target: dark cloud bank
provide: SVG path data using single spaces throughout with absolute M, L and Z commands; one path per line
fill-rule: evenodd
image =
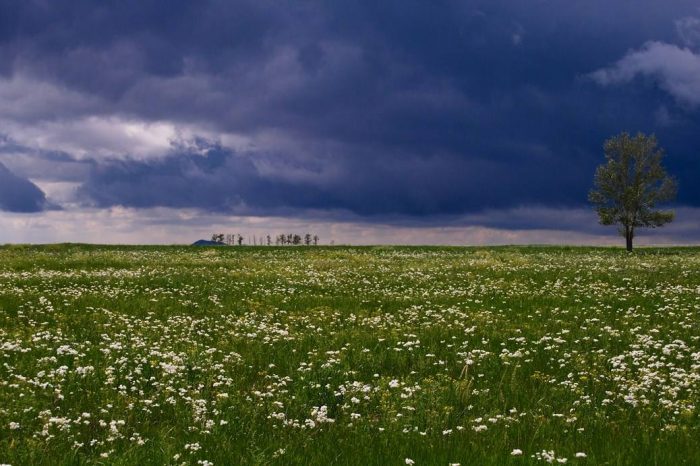
M 4 210 L 12 212 L 38 212 L 48 207 L 44 193 L 34 184 L 29 180 L 19 177 L 6 168 L 3 164 L 0 164 L 0 210 Z
M 45 206 L 44 193 L 20 175 L 78 181 L 77 196 L 83 206 L 192 207 L 222 213 L 362 218 L 369 221 L 445 222 L 458 215 L 507 228 L 532 228 L 522 216 L 512 223 L 486 212 L 526 207 L 583 208 L 595 166 L 602 161 L 601 141 L 621 130 L 655 132 L 669 154 L 668 169 L 680 179 L 679 206 L 700 207 L 700 99 L 700 12 L 695 1 L 662 2 L 552 1 L 380 2 L 188 2 L 143 0 L 112 2 L 0 2 L 0 74 L 7 86 L 0 98 L 27 101 L 26 90 L 42 82 L 44 97 L 0 114 L 0 121 L 9 124 L 6 141 L 21 138 L 24 129 L 44 125 L 51 128 L 91 118 L 114 118 L 120 121 L 163 122 L 191 129 L 187 140 L 178 140 L 155 158 L 128 152 L 104 156 L 87 151 L 79 156 L 61 148 L 34 150 L 25 141 L 5 153 L 33 154 L 33 162 L 12 165 L 11 154 L 2 159 L 17 175 L 0 166 L 0 208 L 32 212 Z M 246 139 L 245 147 L 230 147 L 221 134 Z

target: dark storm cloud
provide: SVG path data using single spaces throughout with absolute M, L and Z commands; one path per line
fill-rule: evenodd
M 0 210 L 28 213 L 33 212 L 38 212 L 44 210 L 48 207 L 44 193 L 34 184 L 28 180 L 17 176 L 0 163 Z
M 41 121 L 56 123 L 93 115 L 190 125 L 204 130 L 253 137 L 258 146 L 239 152 L 208 141 L 194 151 L 177 146 L 156 160 L 103 159 L 60 165 L 85 178 L 79 192 L 87 205 L 196 207 L 209 210 L 258 214 L 318 211 L 340 212 L 380 219 L 395 215 L 432 218 L 529 205 L 567 207 L 584 205 L 594 168 L 602 159 L 602 139 L 622 130 L 656 132 L 669 154 L 668 167 L 680 178 L 679 204 L 700 206 L 700 187 L 697 183 L 700 111 L 677 96 L 683 95 L 684 71 L 697 60 L 696 2 L 680 0 L 671 8 L 664 2 L 555 1 L 379 2 L 181 2 L 171 1 L 108 2 L 0 2 L 0 73 L 13 82 L 6 95 L 24 94 L 24 81 L 51 82 L 41 98 L 5 116 L 26 125 Z M 265 147 L 268 133 L 280 135 L 286 146 Z M 675 65 L 658 65 L 670 50 Z M 527 228 L 526 217 L 511 228 Z M 22 169 L 34 175 L 40 164 Z
M 0 164 L 4 164 L 5 168 L 10 170 L 13 174 L 23 178 L 32 178 L 55 182 L 83 182 L 89 174 L 90 167 L 94 164 L 94 160 L 77 160 L 69 154 L 61 151 L 51 150 L 37 150 L 18 143 L 0 132 Z
M 201 140 L 195 145 L 177 149 L 166 157 L 150 160 L 116 160 L 94 164 L 79 194 L 99 206 L 121 205 L 131 207 L 190 207 L 241 214 L 309 215 L 309 211 L 340 211 L 381 220 L 388 215 L 428 216 L 451 215 L 487 208 L 502 208 L 511 206 L 514 194 L 523 204 L 548 202 L 552 182 L 563 192 L 558 204 L 575 203 L 576 199 L 565 197 L 571 179 L 563 177 L 550 181 L 545 173 L 524 178 L 508 168 L 509 161 L 470 159 L 452 155 L 437 155 L 433 157 L 417 157 L 397 163 L 401 156 L 388 154 L 383 158 L 357 160 L 347 153 L 333 159 L 333 171 L 326 173 L 323 161 L 313 170 L 305 163 L 294 177 L 288 172 L 295 169 L 284 154 L 236 153 L 217 144 Z M 559 162 L 549 154 L 541 154 L 531 148 L 528 157 L 554 167 Z

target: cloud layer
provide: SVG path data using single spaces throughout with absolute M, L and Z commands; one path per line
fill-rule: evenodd
M 44 193 L 32 182 L 16 175 L 6 168 L 4 165 L 0 164 L 0 209 L 12 212 L 37 212 L 43 210 L 47 204 Z
M 1 210 L 37 211 L 59 205 L 73 212 L 118 209 L 194 209 L 208 215 L 355 222 L 378 225 L 450 225 L 457 219 L 469 218 L 472 224 L 507 231 L 545 231 L 548 227 L 535 218 L 509 216 L 530 209 L 584 209 L 594 167 L 602 161 L 602 140 L 620 131 L 654 131 L 669 154 L 668 167 L 680 180 L 679 206 L 700 207 L 700 186 L 695 182 L 700 166 L 700 80 L 700 14 L 694 1 L 678 0 L 671 9 L 659 1 L 617 2 L 594 0 L 588 2 L 446 1 L 437 6 L 420 2 L 280 3 L 256 0 L 183 2 L 149 0 L 95 3 L 81 0 L 68 2 L 0 2 L 0 154 Z M 578 221 L 582 234 L 589 231 Z
M 592 78 L 600 84 L 605 86 L 613 84 L 628 83 L 638 76 L 651 78 L 657 84 L 681 103 L 694 107 L 700 104 L 700 56 L 689 49 L 680 47 L 676 45 L 657 42 L 649 42 L 640 49 L 631 51 L 611 67 L 599 70 L 591 74 Z M 693 36 L 688 37 L 688 32 L 683 37 L 689 41 Z

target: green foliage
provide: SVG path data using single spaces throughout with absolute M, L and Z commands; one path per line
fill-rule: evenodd
M 599 217 L 600 223 L 604 225 L 620 225 L 620 234 L 628 239 L 628 249 L 631 249 L 631 242 L 637 227 L 659 227 L 674 220 L 674 211 L 656 210 L 657 204 L 672 201 L 675 197 L 677 190 L 677 182 L 668 175 L 662 165 L 664 152 L 658 145 L 654 135 L 648 136 L 642 133 L 632 137 L 626 132 L 605 141 L 604 148 L 606 163 L 597 168 L 594 179 L 594 187 L 589 194 L 589 199 L 594 205 Z
M 498 247 L 494 248 L 405 247 L 255 247 L 243 248 L 54 246 L 0 247 L 0 464 L 27 465 L 109 464 L 122 465 L 320 465 L 333 464 L 392 465 L 473 464 L 600 464 L 700 464 L 700 292 L 700 248 L 642 249 L 632 257 L 615 248 Z

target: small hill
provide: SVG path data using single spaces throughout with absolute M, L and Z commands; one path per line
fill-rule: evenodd
M 201 239 L 192 243 L 192 246 L 223 246 L 224 244 L 209 240 Z

